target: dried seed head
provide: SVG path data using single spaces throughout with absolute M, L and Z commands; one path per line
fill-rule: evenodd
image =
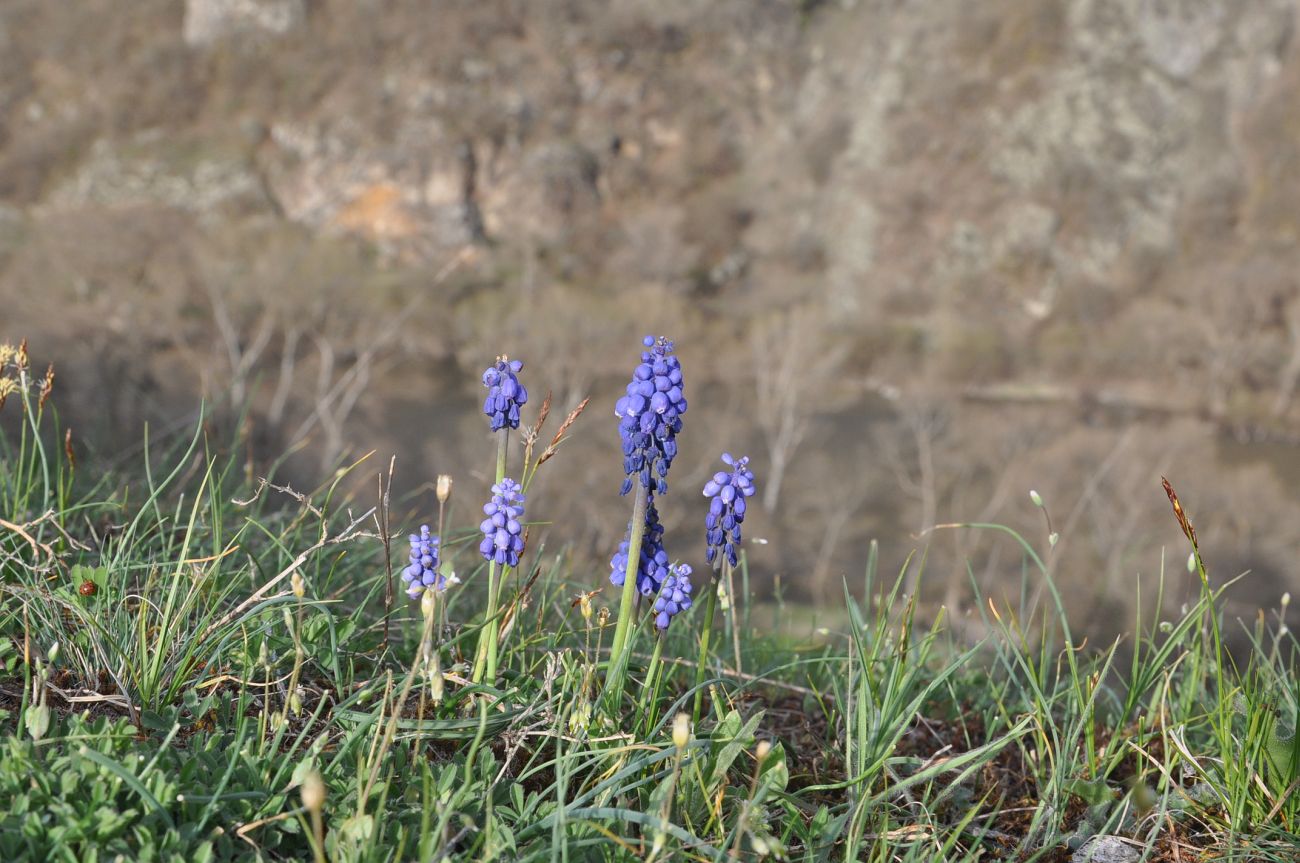
M 445 504 L 450 497 L 452 492 L 453 480 L 451 476 L 446 474 L 441 474 L 437 477 L 436 486 L 436 497 L 440 504 Z
M 318 770 L 312 768 L 304 778 L 301 788 L 301 796 L 304 807 L 311 813 L 319 814 L 323 807 L 326 797 L 326 787 Z
M 47 368 L 47 371 L 39 386 L 39 394 L 38 407 L 43 409 L 48 399 L 52 393 L 55 374 L 52 362 Z
M 0 366 L 6 365 L 13 359 L 16 354 L 16 349 L 13 345 L 6 343 L 0 343 Z
M 691 740 L 691 732 L 690 719 L 689 715 L 684 712 L 679 712 L 674 720 L 672 735 L 672 739 L 675 746 L 679 751 L 685 749 Z

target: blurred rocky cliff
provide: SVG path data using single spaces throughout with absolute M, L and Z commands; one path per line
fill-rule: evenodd
M 1255 570 L 1238 593 L 1245 607 L 1300 585 L 1293 563 L 1300 531 L 1300 67 L 1295 0 L 846 0 L 842 2 L 517 0 L 89 0 L 74 4 L 9 0 L 0 6 L 0 338 L 30 337 L 36 355 L 59 364 L 62 410 L 84 440 L 112 456 L 138 442 L 141 421 L 183 426 L 202 396 L 227 414 L 251 404 L 251 441 L 262 460 L 301 445 L 289 469 L 316 480 L 346 454 L 396 452 L 407 490 L 444 471 L 471 480 L 486 462 L 477 373 L 500 351 L 523 358 L 536 400 L 551 388 L 559 412 L 592 394 L 562 470 L 538 487 L 563 535 L 594 555 L 612 547 L 623 525 L 608 513 L 619 482 L 611 404 L 647 331 L 677 338 L 692 403 L 666 522 L 674 555 L 700 551 L 698 489 L 723 449 L 748 451 L 769 493 L 750 533 L 769 542 L 749 549 L 757 572 L 796 596 L 834 598 L 842 574 L 857 579 L 866 540 L 877 535 L 896 562 L 935 521 L 1006 520 L 1046 543 L 1028 488 L 1048 498 L 1069 592 L 1106 627 L 1138 578 L 1155 578 L 1161 543 L 1183 554 L 1158 481 L 1167 472 L 1190 506 L 1219 577 Z M 1013 554 L 989 557 L 990 539 L 952 531 L 937 533 L 923 589 L 960 607 L 967 594 L 964 556 L 978 557 L 977 578 L 1019 572 Z

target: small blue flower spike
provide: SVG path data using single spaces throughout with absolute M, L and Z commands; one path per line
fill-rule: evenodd
M 680 362 L 673 354 L 673 342 L 663 337 L 646 336 L 643 340 L 644 351 L 623 396 L 619 399 L 615 407 L 623 449 L 626 478 L 622 484 L 621 494 L 626 494 L 632 489 L 634 476 L 645 488 L 660 494 L 667 492 L 666 476 L 677 453 L 676 436 L 682 428 L 682 415 L 687 411 L 687 403 L 683 393 L 683 380 Z
M 692 586 L 690 578 L 693 569 L 687 564 L 676 564 L 670 567 L 669 574 L 664 580 L 654 604 L 655 624 L 658 629 L 666 631 L 673 617 L 692 606 L 691 592 Z
M 706 559 L 711 565 L 721 551 L 732 566 L 737 565 L 738 557 L 737 548 L 742 541 L 741 525 L 746 511 L 746 499 L 755 493 L 754 473 L 748 469 L 749 457 L 735 459 L 728 453 L 724 453 L 721 460 L 732 468 L 731 472 L 719 471 L 704 485 L 703 494 L 711 499 L 709 512 L 706 518 Z
M 430 534 L 429 525 L 422 525 L 418 534 L 412 534 L 409 538 L 410 543 L 409 564 L 402 572 L 402 578 L 407 583 L 407 595 L 413 599 L 419 598 L 426 590 L 444 591 L 447 586 L 446 578 L 439 573 L 440 553 L 440 538 Z
M 661 585 L 669 574 L 669 559 L 662 542 L 664 532 L 651 494 L 647 505 L 645 530 L 640 550 L 640 557 L 636 577 L 636 587 L 642 596 L 650 597 L 659 592 Z M 610 562 L 611 567 L 610 582 L 616 586 L 622 586 L 625 581 L 628 558 L 629 540 L 625 537 Z
M 479 527 L 484 536 L 478 548 L 485 560 L 505 566 L 515 567 L 524 548 L 523 544 L 521 519 L 524 513 L 524 497 L 519 484 L 509 478 L 504 478 L 492 487 L 493 497 L 482 509 L 486 517 Z
M 517 376 L 524 364 L 518 360 L 509 360 L 503 357 L 483 373 L 483 383 L 490 391 L 484 402 L 483 413 L 490 418 L 490 429 L 495 432 L 505 427 L 517 429 L 520 422 L 519 408 L 528 402 L 528 391 L 519 381 Z

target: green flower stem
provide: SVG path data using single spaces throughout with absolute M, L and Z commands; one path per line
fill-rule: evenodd
M 499 622 L 496 620 L 498 612 L 498 568 L 496 562 L 489 562 L 487 608 L 484 631 L 480 635 L 479 645 L 476 653 L 475 670 L 472 680 L 476 683 L 482 682 L 485 675 L 490 683 L 495 683 L 498 655 Z M 500 483 L 505 475 L 508 448 L 509 428 L 505 427 L 498 433 L 498 446 L 495 477 L 495 483 Z M 501 574 L 503 581 L 505 572 L 503 566 Z
M 658 712 L 659 692 L 661 685 L 658 675 L 661 665 L 661 658 L 665 633 L 657 630 L 652 656 L 647 670 L 642 698 L 640 713 L 645 719 L 645 728 L 646 734 L 658 722 Z
M 645 531 L 648 491 L 640 482 L 636 482 L 633 511 L 628 550 L 628 557 L 618 617 L 611 647 L 610 664 L 607 674 L 607 693 L 621 690 L 629 643 L 629 634 L 632 622 L 634 601 L 637 595 L 636 578 L 639 566 L 640 553 Z
M 713 576 L 709 581 L 704 620 L 701 632 L 700 645 L 700 651 L 696 675 L 696 689 L 692 714 L 692 721 L 694 726 L 698 726 L 702 710 L 703 694 L 703 686 L 708 662 L 710 641 L 717 603 L 717 590 L 720 582 L 719 573 L 716 569 Z M 723 566 L 729 565 L 724 562 Z

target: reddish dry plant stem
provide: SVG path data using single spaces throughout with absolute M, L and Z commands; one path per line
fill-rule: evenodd
M 46 373 L 40 385 L 39 391 L 38 408 L 43 410 L 53 390 L 53 383 L 55 376 L 54 366 L 52 363 L 48 365 Z
M 554 437 L 538 461 L 538 467 L 556 454 L 559 445 L 564 439 L 567 432 L 581 414 L 591 399 L 586 397 L 576 408 L 568 414 Z
M 1192 544 L 1194 549 L 1199 551 L 1199 546 L 1194 528 L 1187 516 L 1174 489 L 1168 480 L 1162 476 L 1162 484 L 1171 503 L 1176 518 L 1185 535 Z

